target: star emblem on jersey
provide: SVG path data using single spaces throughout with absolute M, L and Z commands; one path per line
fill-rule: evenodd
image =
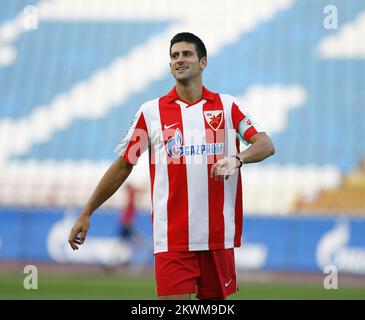
M 213 130 L 217 131 L 221 124 L 223 120 L 223 111 L 215 110 L 211 111 L 204 111 L 204 116 L 206 121 Z

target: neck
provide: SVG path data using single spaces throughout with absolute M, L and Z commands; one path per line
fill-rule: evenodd
M 192 104 L 200 100 L 202 96 L 203 90 L 202 82 L 201 79 L 200 79 L 195 82 L 184 83 L 177 81 L 176 84 L 176 90 L 178 95 L 181 100 L 185 101 L 190 104 Z

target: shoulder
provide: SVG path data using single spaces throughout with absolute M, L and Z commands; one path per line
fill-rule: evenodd
M 223 104 L 224 105 L 231 108 L 233 105 L 234 104 L 238 105 L 239 103 L 238 99 L 234 96 L 229 94 L 223 93 L 219 93 L 219 96 Z
M 225 93 L 218 93 L 221 98 L 230 99 L 236 99 L 233 95 Z
M 145 102 L 140 106 L 140 111 L 143 112 L 148 112 L 154 110 L 158 104 L 160 98 L 154 98 L 156 99 L 152 99 Z

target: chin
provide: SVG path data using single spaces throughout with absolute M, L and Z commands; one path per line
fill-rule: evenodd
M 175 79 L 179 81 L 186 81 L 190 79 L 190 78 L 192 78 L 187 75 L 183 75 L 175 74 Z

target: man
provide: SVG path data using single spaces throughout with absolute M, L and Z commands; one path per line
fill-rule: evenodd
M 127 204 L 125 208 L 121 209 L 118 220 L 119 226 L 119 235 L 121 240 L 129 242 L 134 239 L 132 238 L 137 238 L 137 233 L 135 229 L 135 223 L 136 213 L 135 200 L 138 189 L 130 184 L 127 184 L 126 187 L 127 200 Z
M 166 96 L 146 102 L 138 111 L 128 132 L 116 150 L 119 156 L 104 175 L 71 231 L 69 239 L 69 243 L 74 250 L 83 243 L 90 225 L 89 217 L 98 207 L 116 191 L 129 175 L 142 152 L 148 149 L 150 166 L 153 233 L 156 285 L 157 293 L 160 299 L 190 299 L 191 293 L 196 293 L 198 299 L 224 299 L 229 295 L 237 291 L 237 283 L 234 261 L 234 247 L 241 246 L 242 226 L 242 197 L 240 169 L 242 164 L 261 161 L 274 153 L 274 147 L 269 137 L 260 130 L 234 97 L 211 92 L 202 85 L 202 73 L 207 65 L 207 55 L 205 46 L 201 39 L 190 33 L 179 33 L 172 38 L 170 45 L 170 70 L 176 80 L 176 85 Z M 239 139 L 251 145 L 239 154 Z

